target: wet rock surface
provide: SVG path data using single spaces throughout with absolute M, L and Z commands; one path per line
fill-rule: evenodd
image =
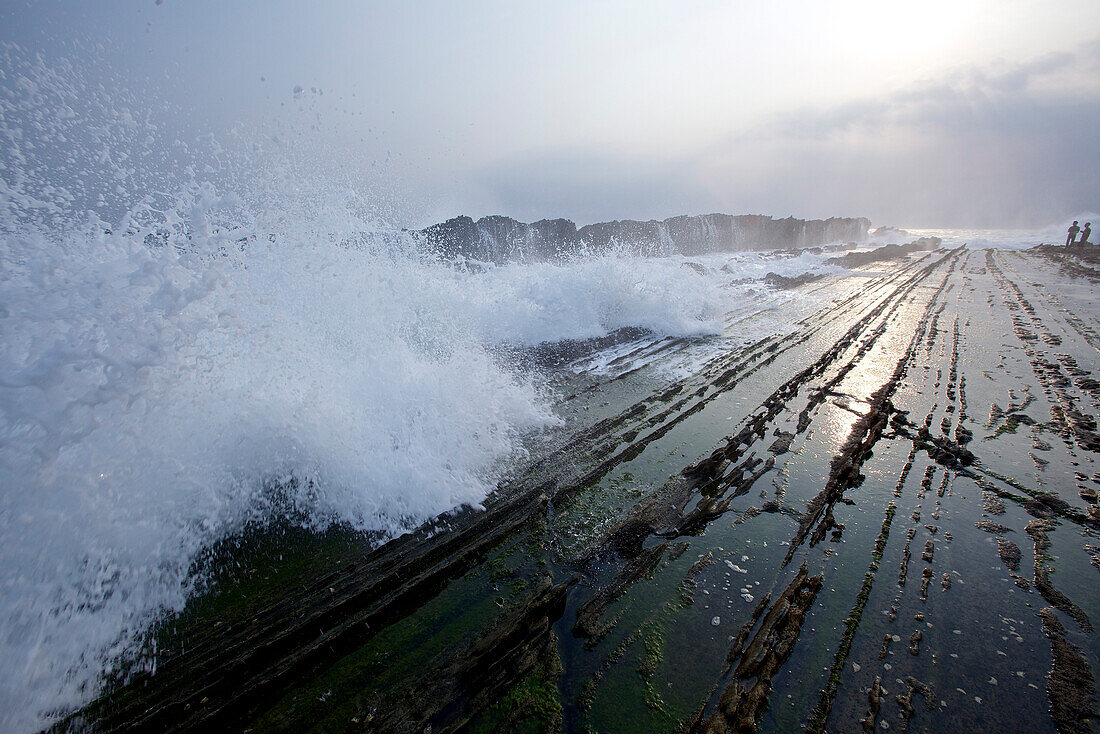
M 766 706 L 771 687 L 771 681 L 789 657 L 800 635 L 807 611 L 814 601 L 823 583 L 823 575 L 809 577 L 804 565 L 767 613 L 748 646 L 740 651 L 741 637 L 726 659 L 734 659 L 732 680 L 721 694 L 715 711 L 703 721 L 690 722 L 685 729 L 712 734 L 734 731 L 754 731 L 762 708 Z
M 859 721 L 861 729 L 868 734 L 876 731 L 877 727 L 876 725 L 884 689 L 881 684 L 881 677 L 877 676 L 868 692 L 868 701 L 870 706 L 864 718 Z
M 772 272 L 765 274 L 764 281 L 765 285 L 782 290 L 788 290 L 802 286 L 822 279 L 825 276 L 818 274 L 805 273 L 794 277 L 783 276 Z
M 870 251 L 849 253 L 841 257 L 831 258 L 828 262 L 848 268 L 855 268 L 864 267 L 872 264 L 903 257 L 910 254 L 922 251 L 939 249 L 942 240 L 935 237 L 922 237 L 903 245 L 888 244 Z
M 1097 506 L 1100 316 L 1091 291 L 1100 278 L 1100 259 L 1052 248 L 1037 252 L 915 251 L 876 262 L 877 273 L 825 278 L 804 289 L 826 294 L 812 308 L 780 315 L 795 327 L 751 342 L 668 340 L 630 332 L 605 345 L 575 345 L 533 360 L 559 397 L 560 433 L 536 439 L 483 509 L 459 511 L 383 546 L 352 537 L 335 544 L 302 534 L 264 540 L 271 582 L 227 571 L 212 591 L 156 631 L 156 671 L 118 675 L 106 695 L 58 722 L 57 730 L 608 731 L 1091 731 L 1098 722 L 1094 672 L 1100 661 L 1100 641 L 1093 626 L 1100 612 L 1100 510 Z M 590 354 L 605 348 L 622 355 L 591 368 Z M 226 567 L 257 567 L 237 550 Z M 569 226 L 548 222 L 546 237 L 556 237 Z M 308 576 L 290 571 L 309 559 Z
M 1066 640 L 1066 632 L 1053 608 L 1047 607 L 1039 612 L 1052 648 L 1053 665 L 1047 686 L 1051 702 L 1052 714 L 1060 732 L 1089 732 L 1094 730 L 1093 723 L 1100 718 L 1100 708 L 1097 704 L 1094 676 L 1090 667 L 1078 648 Z

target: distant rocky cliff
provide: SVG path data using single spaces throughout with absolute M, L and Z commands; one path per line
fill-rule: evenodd
M 581 251 L 600 253 L 617 247 L 643 255 L 695 254 L 809 247 L 835 242 L 864 242 L 871 222 L 864 218 L 832 218 L 825 220 L 776 219 L 761 215 L 742 215 L 710 214 L 674 217 L 661 221 L 638 221 L 628 220 L 599 223 L 577 228 L 573 222 L 565 219 L 542 220 L 528 224 L 503 216 L 488 216 L 475 221 L 466 215 L 420 230 L 417 235 L 431 248 L 445 257 L 465 257 L 476 260 L 495 262 L 555 260 Z

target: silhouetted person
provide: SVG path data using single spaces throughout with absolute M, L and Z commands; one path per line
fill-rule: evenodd
M 1091 223 L 1086 221 L 1086 224 L 1081 231 L 1081 238 L 1079 244 L 1084 245 L 1089 244 L 1088 240 L 1091 233 Z
M 1076 236 L 1080 228 L 1078 226 L 1078 221 L 1074 220 L 1068 231 L 1066 246 L 1070 246 L 1074 245 L 1076 240 Z

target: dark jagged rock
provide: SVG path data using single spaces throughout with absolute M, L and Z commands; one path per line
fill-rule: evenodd
M 727 655 L 727 665 L 732 666 L 737 664 L 744 652 L 744 646 L 752 630 L 755 626 L 770 603 L 771 597 L 771 592 L 764 595 L 758 603 L 749 619 L 742 626 Z
M 779 432 L 775 441 L 770 445 L 768 449 L 771 453 L 778 454 L 788 453 L 795 437 L 794 433 L 786 432 Z
M 923 569 L 922 575 L 920 595 L 920 600 L 923 602 L 927 600 L 928 590 L 933 574 L 932 569 L 927 567 Z
M 896 696 L 895 700 L 901 709 L 901 718 L 903 719 L 905 728 L 907 728 L 910 720 L 916 711 L 913 701 L 914 694 L 919 694 L 924 699 L 926 707 L 930 710 L 935 709 L 935 695 L 933 689 L 928 685 L 909 675 L 905 682 L 907 690 L 905 694 Z
M 1075 603 L 1050 583 L 1048 566 L 1051 560 L 1048 551 L 1051 545 L 1048 534 L 1055 529 L 1055 522 L 1049 519 L 1031 520 L 1024 530 L 1035 542 L 1034 586 L 1048 602 L 1075 620 L 1085 632 L 1093 632 L 1093 627 L 1086 613 Z
M 864 242 L 870 222 L 863 218 L 831 218 L 826 220 L 776 219 L 761 215 L 708 214 L 675 217 L 661 221 L 638 221 L 628 220 L 598 223 L 579 228 L 572 222 L 564 219 L 542 220 L 528 224 L 503 216 L 488 216 L 475 221 L 467 216 L 457 217 L 414 233 L 431 249 L 447 259 L 461 257 L 484 262 L 544 261 L 560 259 L 582 251 L 597 254 L 621 248 L 640 255 L 697 254 L 710 253 L 812 247 L 832 242 Z
M 804 273 L 794 277 L 788 277 L 777 274 L 773 272 L 768 272 L 764 278 L 764 283 L 769 286 L 781 290 L 789 290 L 816 281 L 824 276 L 820 274 Z
M 1063 510 L 1068 507 L 1068 504 L 1058 496 L 1051 494 L 1043 494 L 1033 498 L 1025 504 L 1025 509 L 1029 514 L 1042 519 L 1053 517 L 1058 511 Z
M 903 549 L 903 556 L 901 565 L 899 570 L 898 587 L 905 587 L 908 571 L 909 562 L 911 558 L 911 542 L 915 533 L 915 529 L 911 528 L 908 532 L 906 544 Z
M 923 237 L 904 245 L 889 244 L 871 251 L 849 253 L 841 257 L 829 258 L 828 263 L 847 268 L 854 268 L 863 267 L 873 263 L 899 258 L 917 252 L 934 250 L 939 249 L 942 243 L 941 239 L 936 237 Z
M 679 584 L 680 598 L 681 604 L 686 607 L 694 604 L 694 593 L 698 584 L 697 578 L 707 566 L 714 562 L 713 553 L 709 551 L 691 566 Z
M 1051 713 L 1059 732 L 1088 732 L 1093 730 L 1091 723 L 1100 718 L 1100 709 L 1096 704 L 1096 692 L 1094 678 L 1089 665 L 1077 647 L 1066 640 L 1066 631 L 1052 607 L 1047 607 L 1039 612 L 1046 635 L 1051 641 L 1053 664 L 1047 687 L 1051 703 Z
M 773 678 L 789 657 L 799 636 L 805 618 L 823 584 L 823 575 L 809 576 L 804 564 L 799 571 L 765 616 L 752 640 L 736 660 L 731 681 L 722 694 L 715 712 L 703 722 L 695 721 L 685 729 L 710 734 L 735 731 L 740 732 L 755 731 L 756 721 L 767 702 Z
M 881 682 L 881 675 L 876 677 L 868 693 L 869 708 L 864 718 L 859 722 L 863 731 L 872 734 L 876 729 L 876 722 L 881 704 L 883 689 Z
M 998 523 L 993 522 L 989 520 L 983 520 L 975 523 L 975 527 L 986 532 L 997 535 L 1012 531 L 1012 529 Z
M 503 216 L 487 216 L 475 221 L 467 216 L 460 216 L 422 230 L 418 233 L 428 245 L 446 259 L 461 257 L 484 262 L 502 263 L 515 260 L 539 260 L 559 258 L 575 253 L 581 245 L 575 224 L 566 219 L 543 220 L 528 224 Z

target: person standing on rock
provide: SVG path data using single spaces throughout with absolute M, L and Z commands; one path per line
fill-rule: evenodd
M 1068 231 L 1066 246 L 1070 246 L 1074 245 L 1076 240 L 1076 236 L 1080 228 L 1078 226 L 1078 221 L 1074 220 Z
M 1079 242 L 1080 245 L 1085 245 L 1090 244 L 1088 240 L 1091 234 L 1091 222 L 1086 222 L 1086 224 L 1081 231 L 1081 238 Z

